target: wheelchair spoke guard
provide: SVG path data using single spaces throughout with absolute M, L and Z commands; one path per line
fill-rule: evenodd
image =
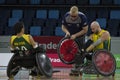
M 98 73 L 104 76 L 109 76 L 115 73 L 116 67 L 116 62 L 114 56 L 109 52 L 105 50 L 99 50 L 94 53 L 92 58 L 94 66 Z
M 52 71 L 53 73 L 52 65 L 49 59 L 46 55 L 45 53 L 36 53 L 36 61 L 38 66 L 38 70 L 39 69 L 41 73 L 47 77 L 52 77 Z
M 78 52 L 78 48 L 79 50 L 77 43 L 73 40 L 68 38 L 64 38 L 59 42 L 57 50 L 59 52 L 57 52 L 60 59 L 63 63 L 68 64 L 73 64 L 75 60 L 75 56 Z

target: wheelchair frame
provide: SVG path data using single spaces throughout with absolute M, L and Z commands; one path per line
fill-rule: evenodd
M 109 51 L 105 50 L 99 50 L 95 52 L 94 51 L 92 58 L 92 63 L 93 67 L 95 70 L 96 73 L 97 71 L 97 75 L 101 74 L 103 76 L 110 76 L 110 75 L 114 76 L 116 68 L 116 62 L 114 57 Z M 96 65 L 98 65 L 95 60 L 97 60 L 96 56 L 97 58 L 101 52 L 104 52 L 107 53 L 103 55 L 107 55 L 112 61 L 112 65 L 114 66 L 111 66 L 111 72 L 103 72 L 102 69 L 101 70 L 99 66 Z M 63 37 L 65 38 L 61 39 L 58 45 L 58 50 L 57 48 L 58 54 L 58 55 L 61 61 L 66 64 L 72 64 L 76 61 L 75 60 L 74 58 L 71 62 L 65 60 L 64 58 L 63 60 L 63 55 L 64 57 L 63 52 L 61 55 L 60 51 L 61 53 L 60 49 L 62 45 L 66 42 L 65 40 L 69 41 L 70 39 L 67 37 Z M 74 45 L 76 45 L 78 49 L 76 53 L 73 55 L 80 53 L 81 54 L 85 52 L 83 52 L 79 49 L 78 45 L 74 40 L 72 41 L 77 44 Z M 108 62 L 105 62 L 105 59 L 103 63 L 104 65 Z M 85 57 L 86 53 L 85 53 L 83 57 Z M 64 46 L 70 45 L 68 44 Z M 73 48 L 74 48 L 74 47 L 73 46 Z M 66 49 L 67 49 L 67 48 L 66 47 Z M 109 63 L 109 65 L 110 65 L 110 64 Z M 108 67 L 109 67 L 109 66 L 108 65 Z M 81 75 L 81 72 L 80 73 Z
M 35 66 L 38 70 L 38 73 L 37 74 L 43 75 L 47 77 L 48 78 L 52 77 L 52 71 L 53 73 L 52 65 L 48 57 L 45 53 L 39 53 L 41 52 L 37 53 L 36 53 L 29 56 L 25 55 L 24 56 L 20 56 L 20 54 L 18 53 L 14 53 L 14 54 L 11 58 L 8 64 L 7 69 L 7 75 L 9 78 L 16 75 L 21 67 L 23 67 L 27 69 L 31 69 Z M 29 61 L 30 59 L 31 61 L 32 62 Z

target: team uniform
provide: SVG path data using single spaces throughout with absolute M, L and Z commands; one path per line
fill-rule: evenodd
M 109 51 L 110 51 L 111 43 L 111 39 L 110 36 L 108 40 L 106 40 L 95 47 L 93 51 L 100 49 L 105 49 Z M 106 31 L 102 29 L 101 32 L 100 32 L 97 34 L 92 34 L 92 39 L 90 39 L 94 42 L 96 42 L 102 35 L 102 34 Z
M 24 34 L 20 37 L 18 37 L 14 35 L 11 37 L 11 42 L 9 42 L 13 45 L 14 49 L 23 50 L 29 50 L 34 48 L 32 46 L 29 39 L 30 35 Z
M 64 16 L 62 22 L 62 23 L 65 27 L 70 33 L 70 35 L 72 35 L 81 31 L 84 26 L 85 28 L 88 24 L 87 19 L 87 17 L 81 12 L 78 13 L 78 18 L 75 20 L 74 21 L 71 19 L 70 12 L 67 12 Z M 81 36 L 76 38 L 76 41 L 78 42 L 78 46 L 79 44 L 81 49 L 81 46 L 84 46 L 85 40 L 85 35 L 83 35 Z
M 62 19 L 62 23 L 67 29 L 70 33 L 71 35 L 76 33 L 82 30 L 82 28 L 88 25 L 86 16 L 81 12 L 78 13 L 78 18 L 77 19 L 73 21 L 74 20 L 71 20 L 70 12 L 67 12 L 64 16 L 63 21 Z

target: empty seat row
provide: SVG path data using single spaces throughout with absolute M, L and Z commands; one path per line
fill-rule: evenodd
M 43 30 L 41 26 L 31 26 L 30 29 L 30 34 L 33 36 L 41 36 L 42 33 L 42 36 L 54 36 L 52 35 L 59 36 L 64 36 L 66 34 L 62 31 L 61 27 L 57 27 L 54 29 L 53 29 L 50 27 L 44 27 Z
M 93 5 L 109 5 L 113 4 L 120 5 L 120 0 L 0 0 L 0 4 L 10 4 L 14 5 L 12 4 L 16 5 L 21 4 L 19 5 L 23 4 L 22 5 L 28 4 L 26 5 L 30 4 L 28 5 L 33 5 L 46 4 L 63 4 L 61 5 L 68 4 L 79 4 L 84 5 L 82 4 L 90 5 L 88 4 Z

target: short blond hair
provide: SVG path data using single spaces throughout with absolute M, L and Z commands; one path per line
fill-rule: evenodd
M 70 9 L 70 14 L 78 14 L 78 7 L 76 6 L 72 6 Z

